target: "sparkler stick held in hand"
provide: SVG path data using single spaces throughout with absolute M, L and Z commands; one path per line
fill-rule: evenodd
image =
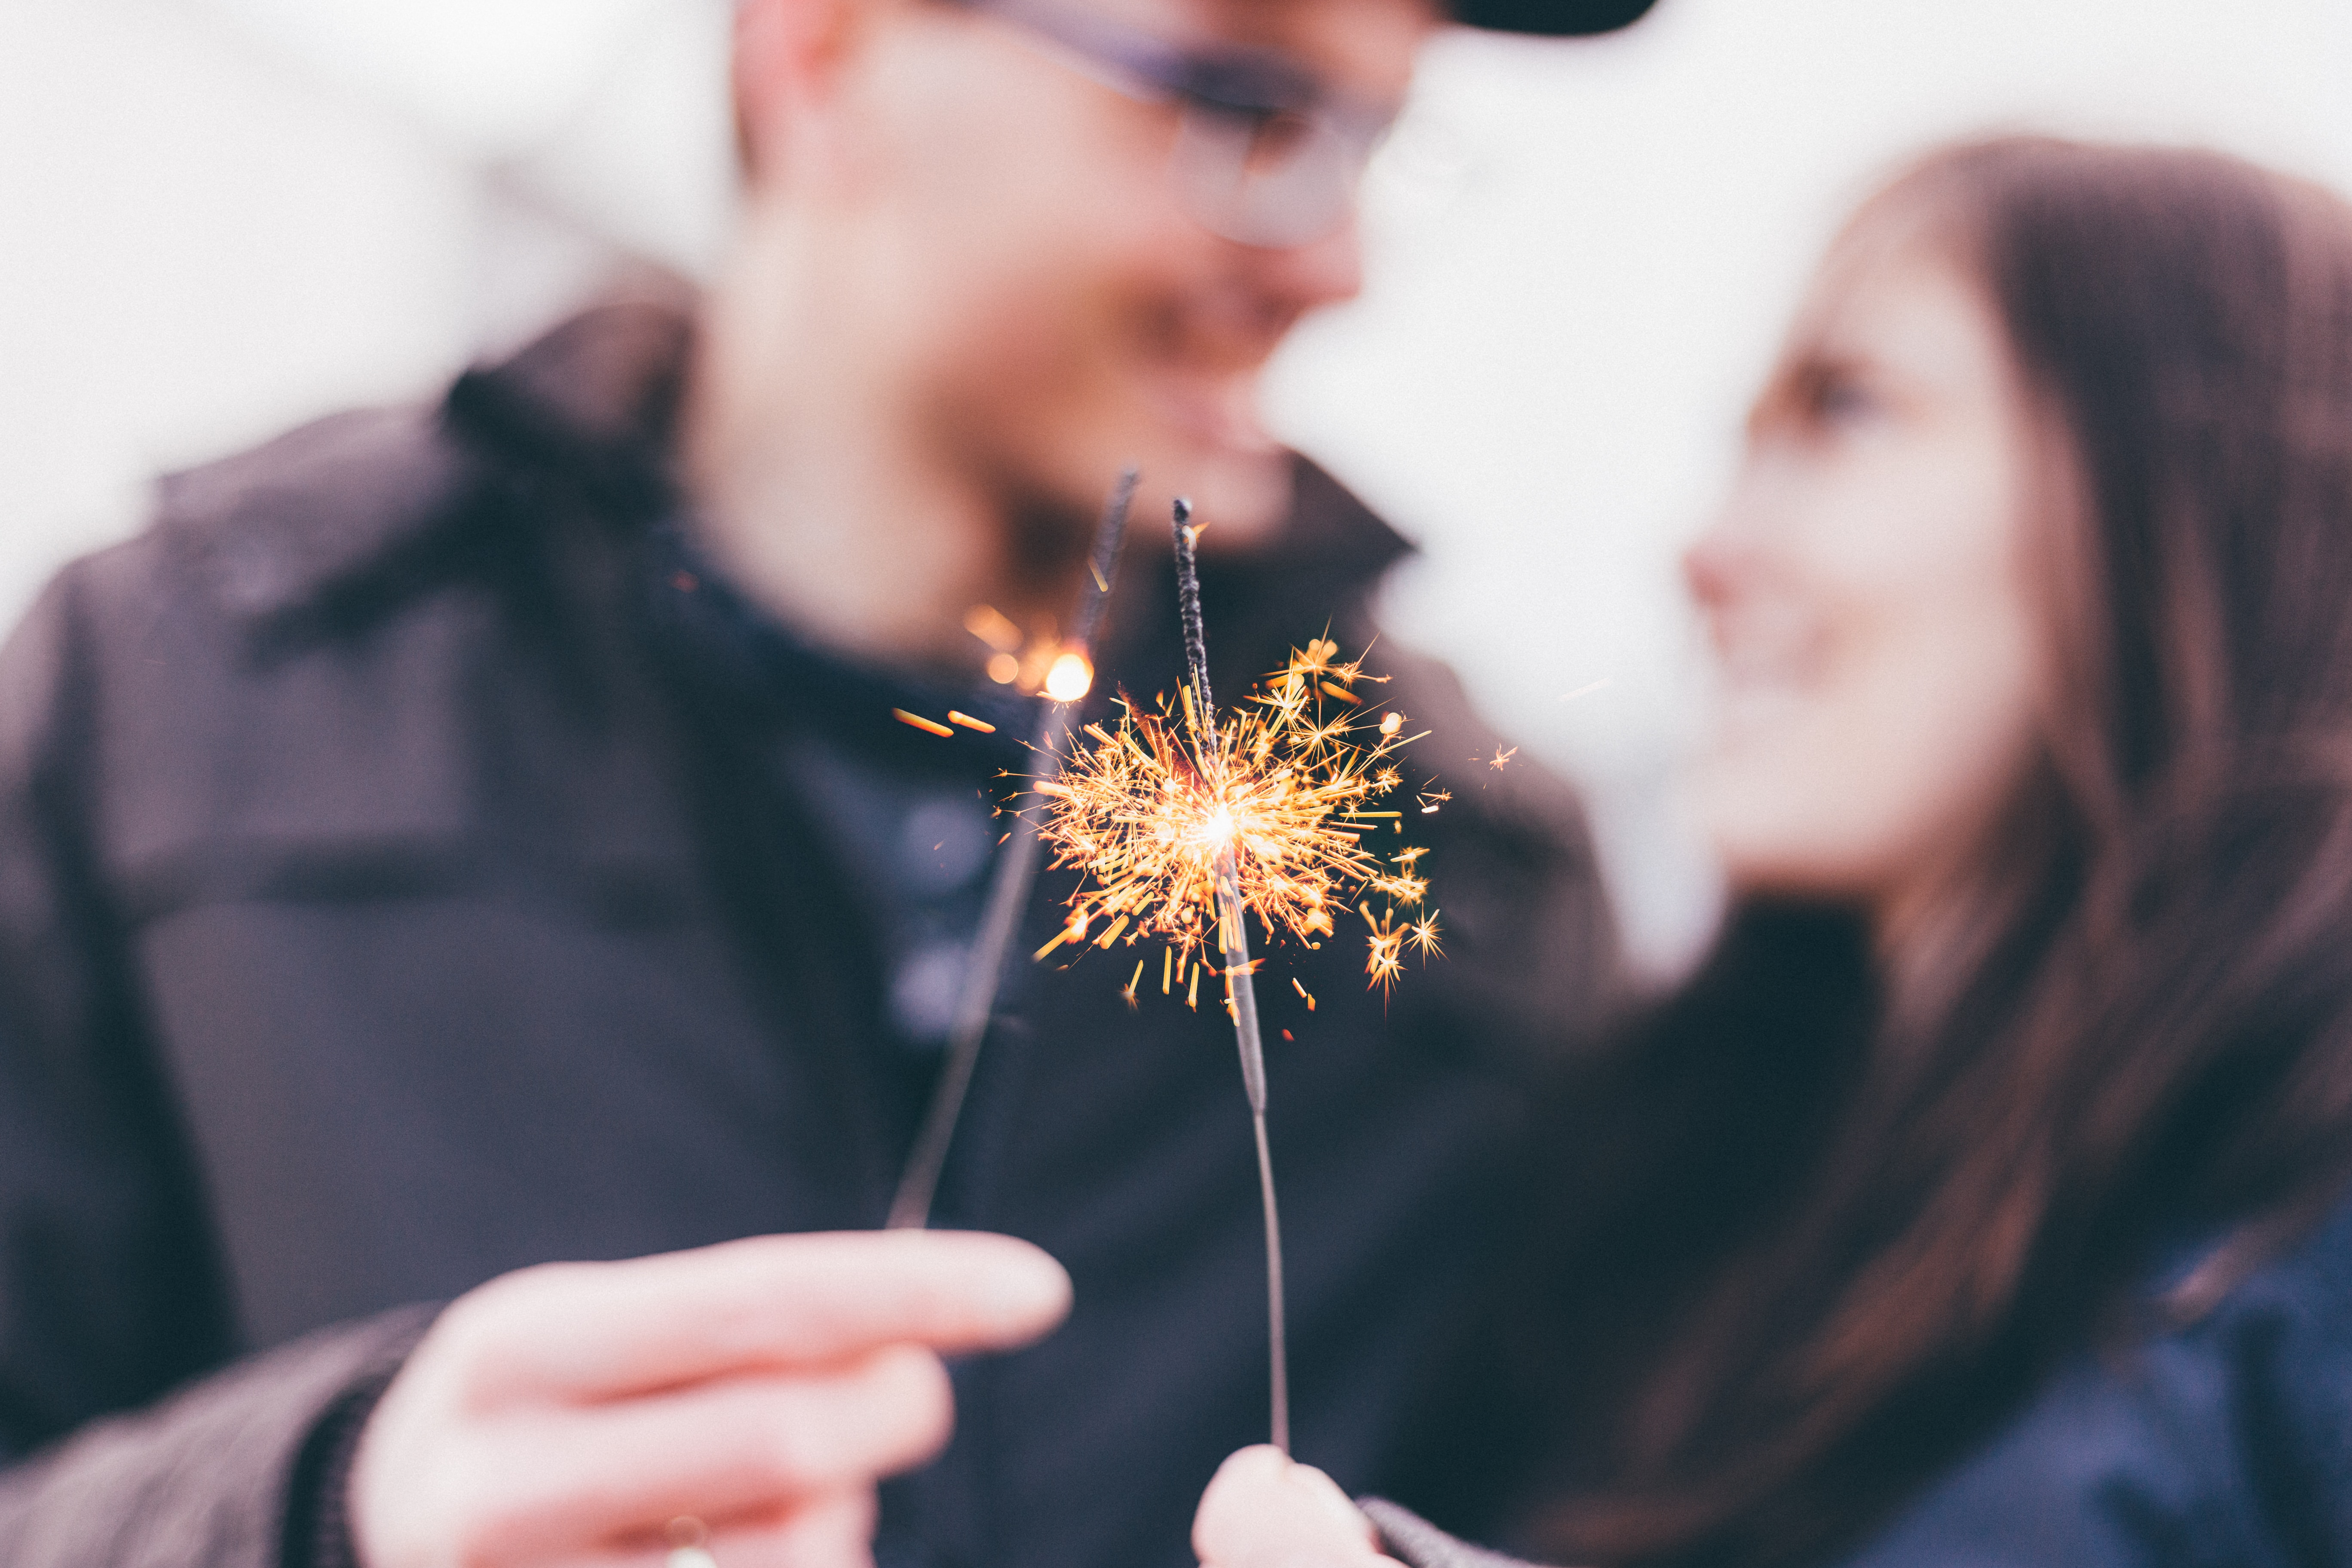
M 992 1016 L 1007 955 L 1029 900 L 1039 858 L 1039 812 L 1019 811 L 1000 853 L 979 928 L 967 963 L 940 1074 L 886 1222 L 888 1229 L 925 1228 Z M 1040 769 L 1031 789 L 1050 784 L 1058 774 L 1081 703 L 1091 688 L 1093 647 L 1108 602 L 1129 512 L 1139 480 L 1139 472 L 1131 467 L 1119 475 L 1097 525 L 1072 637 L 1047 675 L 1045 699 L 1034 741 Z
M 1264 1057 L 1235 846 L 1228 834 L 1214 858 L 1219 946 L 1224 957 L 1227 986 L 1246 1097 L 1251 1110 L 1261 1189 L 1266 1249 L 1270 1367 L 1271 1441 L 1286 1457 L 1290 1452 L 1282 1245 L 1267 1126 L 1267 1098 Z M 1195 547 L 1198 535 L 1190 525 L 1189 501 L 1175 501 L 1173 531 L 1181 612 L 1198 754 L 1220 773 L 1210 782 L 1214 792 L 1224 793 L 1224 751 L 1219 743 L 1206 657 Z

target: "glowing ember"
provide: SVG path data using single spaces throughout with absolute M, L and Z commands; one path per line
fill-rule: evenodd
M 1396 826 L 1401 812 L 1379 808 L 1402 781 L 1395 755 L 1408 742 L 1401 715 L 1364 716 L 1357 685 L 1371 681 L 1358 663 L 1337 663 L 1337 644 L 1315 640 L 1220 723 L 1219 756 L 1204 756 L 1189 699 L 1147 710 L 1124 698 L 1116 727 L 1087 726 L 1087 746 L 1066 760 L 1058 779 L 1038 784 L 1050 807 L 1041 831 L 1058 865 L 1086 873 L 1065 929 L 1044 951 L 1067 943 L 1163 942 L 1162 994 L 1203 964 L 1219 968 L 1217 861 L 1230 851 L 1244 906 L 1269 932 L 1316 944 L 1335 934 L 1335 918 L 1354 908 L 1371 927 L 1366 973 L 1383 988 L 1396 978 L 1407 942 L 1423 958 L 1439 952 L 1435 911 L 1406 919 L 1428 896 L 1418 847 L 1383 858 L 1366 843 L 1370 833 Z
M 894 718 L 905 724 L 940 737 L 952 737 L 954 733 L 952 729 L 937 721 L 906 710 L 893 708 L 891 711 Z
M 1072 703 L 1083 699 L 1091 689 L 1094 673 L 1092 665 L 1082 653 L 1068 651 L 1060 655 L 1050 667 L 1044 686 L 1045 694 L 1057 703 Z

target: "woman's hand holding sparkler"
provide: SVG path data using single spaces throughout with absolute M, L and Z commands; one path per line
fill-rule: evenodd
M 941 1354 L 1016 1348 L 1048 1332 L 1068 1310 L 1068 1277 L 1037 1247 L 1006 1237 L 937 1231 L 766 1237 L 630 1262 L 546 1266 L 505 1276 L 460 1299 L 444 1313 L 376 1407 L 361 1441 L 348 1498 L 353 1542 L 364 1568 L 617 1568 L 659 1564 L 675 1522 L 724 1568 L 868 1568 L 877 1481 L 922 1462 L 945 1444 L 953 1418 Z
M 1324 1472 L 1295 1462 L 1270 1446 L 1242 1449 L 1225 1461 L 1202 1500 L 1193 1528 L 1193 1548 L 1203 1568 L 1402 1568 L 1380 1552 L 1378 1536 L 1368 1520 Z

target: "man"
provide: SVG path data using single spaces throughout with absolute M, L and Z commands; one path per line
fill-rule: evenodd
M 1199 502 L 1218 689 L 1232 693 L 1307 637 L 1370 641 L 1369 593 L 1404 546 L 1328 479 L 1267 444 L 1250 410 L 1258 369 L 1295 319 L 1357 288 L 1351 184 L 1436 16 L 1406 0 L 747 0 L 734 55 L 749 191 L 732 260 L 700 301 L 617 300 L 457 385 L 436 409 L 342 416 L 167 485 L 154 528 L 62 574 L 0 658 L 0 1557 L 16 1568 L 125 1564 L 724 1563 L 1178 1563 L 1194 1500 L 1225 1452 L 1261 1435 L 1265 1364 L 1248 1133 L 1223 1018 L 1135 987 L 1117 952 L 1012 973 L 936 1213 L 970 1234 L 870 1234 L 910 1145 L 963 961 L 1037 674 L 1075 604 L 1091 516 L 1123 464 L 1147 471 L 1146 522 L 1181 489 Z M 1384 652 L 1382 700 L 1433 730 L 1415 765 L 1453 800 L 1416 821 L 1452 955 L 1382 999 L 1345 942 L 1284 950 L 1265 993 L 1291 1258 L 1298 1443 L 1342 1481 L 1414 1495 L 1386 1463 L 1399 1413 L 1507 1194 L 1496 1163 L 1524 1079 L 1603 994 L 1610 942 L 1575 805 L 1538 774 L 1469 762 L 1495 748 L 1442 670 Z M 1166 571 L 1139 522 L 1097 692 L 1166 689 L 1179 668 Z M 1474 18 L 1537 31 L 1598 30 L 1640 6 L 1534 3 Z M 954 708 L 997 726 L 935 737 L 890 718 Z M 1029 911 L 1039 946 L 1066 877 Z

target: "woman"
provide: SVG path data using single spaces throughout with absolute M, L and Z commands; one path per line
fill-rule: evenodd
M 1870 203 L 1834 246 L 1752 423 L 1730 502 L 1686 564 L 1722 664 L 1726 701 L 1701 784 L 1706 817 L 1740 899 L 1718 952 L 1652 1030 L 1578 1089 L 1558 1132 L 1543 1261 L 1505 1292 L 1485 1384 L 1519 1393 L 1485 1400 L 1452 1520 L 1508 1497 L 1517 1544 L 1551 1561 L 1605 1564 L 2352 1562 L 2352 207 L 2317 189 L 2217 155 L 2006 139 L 1938 153 Z M 1377 1539 L 1321 1477 L 1255 1450 L 1231 1463 L 1204 1501 L 1195 1542 L 1213 1568 L 1377 1563 Z M 1382 1513 L 1396 1558 L 1459 1562 L 1411 1519 Z

